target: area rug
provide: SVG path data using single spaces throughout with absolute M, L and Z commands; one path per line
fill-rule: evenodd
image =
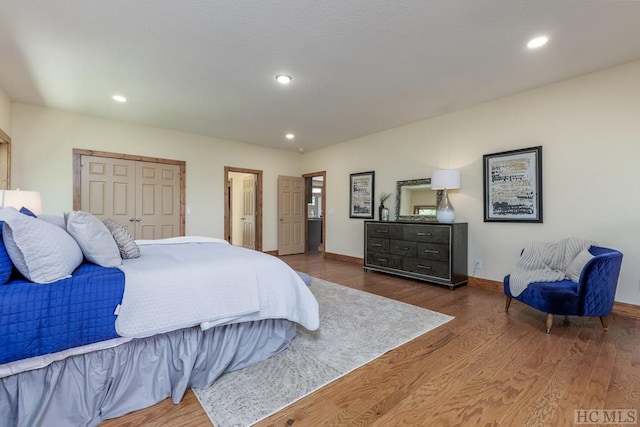
M 320 329 L 312 333 L 299 326 L 297 335 L 288 349 L 265 361 L 250 367 L 223 375 L 209 388 L 192 390 L 216 427 L 235 426 L 249 426 L 265 418 L 290 404 L 391 350 L 453 319 L 453 317 L 318 279 L 312 278 L 311 290 L 320 304 Z

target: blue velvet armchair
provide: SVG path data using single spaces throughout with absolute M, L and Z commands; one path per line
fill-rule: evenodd
M 577 283 L 567 279 L 556 282 L 536 282 L 529 284 L 525 290 L 517 297 L 513 297 L 510 290 L 510 278 L 508 274 L 504 279 L 504 292 L 506 296 L 506 304 L 505 309 L 507 312 L 513 298 L 521 302 L 546 313 L 546 332 L 550 333 L 553 323 L 553 315 L 599 316 L 604 330 L 608 329 L 606 316 L 611 313 L 613 306 L 623 254 L 617 250 L 596 246 L 591 246 L 588 251 L 594 256 L 584 267 Z

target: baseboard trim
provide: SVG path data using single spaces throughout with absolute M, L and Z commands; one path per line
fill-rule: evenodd
M 474 287 L 494 291 L 503 292 L 503 286 L 502 282 L 482 278 L 474 277 L 469 277 L 467 285 L 470 287 Z
M 353 264 L 364 265 L 364 261 L 363 258 L 354 257 L 345 255 L 327 252 L 324 252 L 324 258 L 327 259 L 335 260 L 340 261 L 351 263 Z
M 614 302 L 612 313 L 613 314 L 625 317 L 640 319 L 640 306 L 632 304 L 619 302 Z M 494 291 L 503 292 L 503 283 L 498 281 L 474 277 L 469 277 L 468 282 L 468 286 Z
M 614 302 L 613 310 L 612 313 L 618 315 L 631 318 L 640 319 L 640 306 L 632 304 L 619 302 Z
M 354 257 L 335 253 L 327 252 L 325 251 L 323 254 L 323 258 L 327 259 L 334 260 L 351 263 L 353 264 L 364 265 L 364 261 L 363 258 Z M 263 251 L 264 253 L 275 256 L 279 256 L 277 250 L 273 250 L 269 251 Z

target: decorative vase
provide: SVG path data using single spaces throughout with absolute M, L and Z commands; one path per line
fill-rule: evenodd
M 436 218 L 439 223 L 453 223 L 455 218 L 455 213 L 454 209 L 449 200 L 446 187 L 443 191 L 442 199 L 438 205 L 436 213 Z
M 383 206 L 381 211 L 380 216 L 381 221 L 388 221 L 389 219 L 389 209 Z
M 379 213 L 378 217 L 381 222 L 382 220 L 383 210 L 385 207 L 383 203 L 381 203 L 378 209 L 378 213 Z

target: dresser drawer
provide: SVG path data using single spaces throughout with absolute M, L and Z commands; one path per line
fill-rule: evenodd
M 396 255 L 407 256 L 417 256 L 417 242 L 406 241 L 402 240 L 391 240 L 389 247 L 390 247 L 389 252 Z
M 424 275 L 437 277 L 443 279 L 450 280 L 450 274 L 449 263 L 445 262 L 424 259 L 422 258 L 408 257 L 404 259 L 403 268 L 407 271 Z
M 402 225 L 398 224 L 386 224 L 377 223 L 373 224 L 367 224 L 367 238 L 372 238 L 402 239 L 403 232 L 402 229 Z
M 390 245 L 390 240 L 381 238 L 367 238 L 367 252 L 381 252 L 388 253 Z
M 388 253 L 374 252 L 368 252 L 366 256 L 366 264 L 374 266 L 397 269 L 402 269 L 402 256 L 394 255 Z
M 430 260 L 436 260 L 445 262 L 449 262 L 450 256 L 450 246 L 447 244 L 443 244 L 425 243 L 421 242 L 417 244 L 417 257 Z
M 408 240 L 422 242 L 427 242 L 449 244 L 450 240 L 450 228 L 436 225 L 426 225 L 404 225 L 403 230 L 403 239 Z

